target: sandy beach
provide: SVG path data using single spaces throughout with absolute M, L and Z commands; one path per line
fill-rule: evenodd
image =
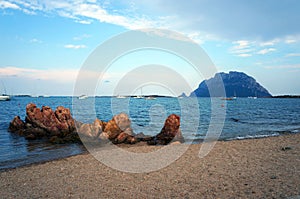
M 90 154 L 79 155 L 63 159 L 0 172 L 0 188 L 1 198 L 300 198 L 300 134 L 294 134 L 260 139 L 226 141 L 228 142 L 219 141 L 207 156 L 200 159 L 198 155 L 201 144 L 191 145 L 185 154 L 169 166 L 155 172 L 135 174 L 122 172 L 109 168 L 98 161 Z M 135 152 L 155 150 L 154 146 L 139 146 L 128 149 Z

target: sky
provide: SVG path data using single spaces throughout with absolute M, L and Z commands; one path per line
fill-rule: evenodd
M 289 94 L 294 95 L 300 95 L 300 14 L 300 1 L 296 0 L 238 0 L 191 0 L 187 1 L 159 0 L 118 0 L 107 1 L 89 0 L 0 0 L 0 93 L 5 91 L 9 94 L 52 95 L 72 95 L 78 73 L 88 57 L 99 45 L 115 36 L 127 31 L 148 28 L 161 28 L 175 31 L 197 42 L 210 58 L 219 72 L 239 71 L 244 72 L 253 77 L 273 95 Z M 143 89 L 144 94 L 166 94 L 177 95 L 181 92 L 189 93 L 199 85 L 203 78 L 195 76 L 194 72 L 189 72 L 189 65 L 182 60 L 162 53 L 147 51 L 133 53 L 126 58 L 119 59 L 105 74 L 94 94 L 99 95 L 110 95 L 122 77 L 136 66 L 143 64 L 158 64 L 177 65 L 173 68 L 189 82 L 191 90 L 181 90 L 175 93 L 165 91 L 157 85 L 147 86 Z M 170 78 L 166 74 L 163 78 Z M 161 60 L 173 60 L 168 62 Z M 144 78 L 142 74 L 138 78 Z

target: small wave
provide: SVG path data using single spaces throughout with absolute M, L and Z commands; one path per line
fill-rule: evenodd
M 224 140 L 226 141 L 237 140 L 252 139 L 264 138 L 269 137 L 273 137 L 278 136 L 281 134 L 279 133 L 272 133 L 274 134 L 270 134 L 256 135 L 252 135 L 240 136 L 233 138 L 228 138 Z
M 300 133 L 300 129 L 294 129 L 296 130 L 292 130 L 291 133 Z

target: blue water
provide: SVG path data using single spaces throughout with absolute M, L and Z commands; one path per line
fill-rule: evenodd
M 162 127 L 165 119 L 170 113 L 175 113 L 181 115 L 181 124 L 184 137 L 188 143 L 204 139 L 208 129 L 214 113 L 210 112 L 212 103 L 210 98 L 198 98 L 196 107 L 189 99 L 165 98 L 158 98 L 155 100 L 150 100 L 129 98 L 125 99 L 105 98 L 90 98 L 80 101 L 79 105 L 76 104 L 73 114 L 76 119 L 85 122 L 91 122 L 97 117 L 104 121 L 110 120 L 112 116 L 121 112 L 126 112 L 129 116 L 132 122 L 132 126 L 135 133 L 143 132 L 145 134 L 154 135 L 158 133 Z M 217 108 L 226 112 L 225 122 L 219 140 L 246 139 L 273 136 L 289 133 L 300 133 L 300 99 L 259 99 L 238 98 L 237 100 L 231 101 L 224 101 L 217 99 Z M 14 116 L 19 115 L 23 120 L 25 117 L 25 108 L 28 103 L 33 102 L 39 107 L 46 105 L 54 109 L 58 106 L 63 106 L 72 109 L 72 97 L 51 97 L 47 98 L 15 97 L 10 101 L 0 102 L 0 169 L 12 168 L 34 163 L 56 159 L 83 153 L 85 150 L 84 146 L 77 144 L 69 144 L 61 145 L 47 144 L 41 140 L 29 141 L 19 136 L 7 131 L 10 122 Z M 199 111 L 200 114 L 195 114 Z

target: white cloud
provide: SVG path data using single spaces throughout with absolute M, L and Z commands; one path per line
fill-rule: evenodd
M 233 44 L 239 44 L 233 47 L 235 49 L 242 49 L 249 48 L 251 43 L 250 41 L 244 40 L 237 40 L 239 41 L 234 41 Z
M 21 8 L 19 6 L 13 3 L 6 1 L 0 1 L 0 7 L 1 9 L 5 9 L 10 8 L 11 9 L 15 9 L 19 10 Z
M 253 52 L 255 50 L 253 44 L 254 46 L 254 42 L 253 42 L 246 40 L 240 40 L 232 42 L 232 43 L 236 45 L 232 47 L 229 50 L 230 53 L 240 57 L 248 57 L 252 56 L 251 52 Z
M 257 52 L 257 54 L 264 55 L 269 53 L 272 52 L 276 51 L 276 49 L 274 48 L 265 48 L 267 49 L 263 49 Z
M 66 70 L 68 69 L 63 69 L 55 70 L 51 69 L 47 70 L 43 70 L 27 68 L 22 68 L 10 66 L 6 67 L 0 68 L 0 76 L 4 77 L 7 76 L 19 77 L 32 79 L 49 80 L 53 80 L 63 82 L 67 82 L 74 81 L 77 76 L 78 72 L 78 70 L 72 69 Z
M 273 46 L 281 41 L 279 39 L 275 39 L 273 40 L 260 43 L 260 46 L 264 47 L 267 46 Z
M 32 43 L 42 43 L 42 41 L 36 38 L 31 39 L 29 42 Z
M 294 43 L 298 42 L 296 40 L 292 39 L 287 39 L 285 42 L 288 44 Z
M 73 37 L 73 40 L 77 41 L 82 40 L 88 38 L 90 38 L 92 36 L 88 34 L 84 34 L 82 35 L 78 35 L 80 36 Z
M 71 83 L 75 81 L 79 73 L 79 69 L 42 69 L 22 68 L 11 66 L 7 66 L 9 67 L 0 67 L 0 77 L 11 77 L 26 78 L 36 80 L 36 79 L 43 80 L 57 81 L 62 82 L 62 83 L 67 82 Z M 86 79 L 97 78 L 101 75 L 100 74 L 93 71 L 89 71 L 85 70 L 86 71 L 80 71 L 82 77 Z M 111 74 L 103 74 L 103 77 L 106 81 L 106 79 L 111 77 Z
M 5 1 L 0 4 L 4 8 L 8 8 L 21 9 L 28 14 L 32 14 L 36 11 L 40 11 L 44 13 L 51 14 L 55 13 L 63 17 L 74 19 L 75 22 L 83 24 L 91 24 L 93 20 L 96 20 L 104 23 L 108 23 L 117 25 L 122 26 L 128 29 L 137 29 L 155 27 L 164 27 L 161 25 L 164 21 L 163 17 L 158 20 L 154 20 L 141 14 L 135 13 L 130 13 L 130 10 L 127 9 L 125 13 L 115 12 L 104 8 L 105 3 L 101 3 L 96 1 L 86 0 L 79 0 L 75 1 L 69 0 L 64 1 L 54 0 L 48 1 L 46 0 L 42 1 L 20 0 L 11 0 L 15 4 Z
M 78 49 L 87 48 L 87 46 L 83 45 L 76 45 L 72 44 L 68 44 L 64 46 L 65 48 L 72 49 Z
M 300 26 L 298 26 L 300 19 L 299 10 L 300 2 L 296 0 L 291 1 L 276 1 L 276 4 L 270 0 L 265 1 L 257 0 L 250 0 L 252 1 L 242 0 L 238 1 L 234 0 L 221 1 L 217 0 L 212 0 L 208 1 L 204 0 L 199 0 L 181 1 L 174 2 L 174 0 L 156 0 L 152 1 L 144 0 L 130 0 L 135 3 L 137 7 L 146 8 L 154 13 L 166 15 L 176 16 L 176 20 L 173 21 L 173 27 L 178 30 L 185 30 L 207 32 L 213 35 L 216 35 L 223 40 L 232 40 L 238 38 L 242 38 L 252 40 L 259 38 L 264 41 L 272 40 L 275 38 L 283 38 L 288 35 L 292 35 L 299 34 L 300 30 Z M 271 21 L 266 19 L 272 19 L 272 23 Z
M 243 53 L 245 54 L 239 54 L 236 56 L 243 57 L 251 57 L 252 55 L 253 54 L 249 54 Z
M 290 53 L 285 56 L 286 57 L 300 57 L 300 53 Z
M 92 21 L 90 20 L 76 20 L 74 21 L 81 24 L 85 24 L 88 25 L 92 23 Z
M 300 69 L 300 64 L 287 64 L 289 65 L 284 65 L 270 66 L 265 66 L 266 69 Z

